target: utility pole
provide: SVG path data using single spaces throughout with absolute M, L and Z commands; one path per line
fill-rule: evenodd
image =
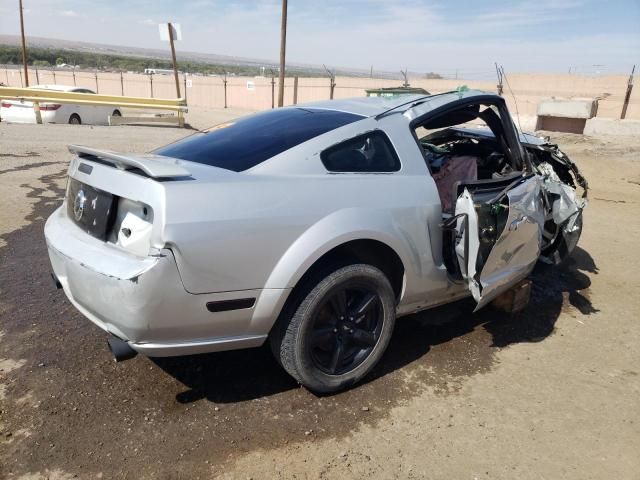
M 634 81 L 635 65 L 634 65 L 630 76 L 628 80 L 627 88 L 623 104 L 623 108 L 621 114 L 621 119 L 625 119 L 629 102 L 630 102 L 630 98 L 633 87 Z
M 25 35 L 24 30 L 23 9 L 22 0 L 19 0 L 20 18 L 21 33 L 22 51 L 22 56 L 24 72 L 25 82 L 25 86 L 28 87 L 29 85 L 28 73 L 27 64 L 27 57 Z
M 172 25 L 169 21 L 168 26 L 168 30 L 170 46 L 171 50 L 173 67 L 177 95 L 177 99 L 181 97 L 180 90 L 180 86 L 177 67 L 173 32 L 174 30 Z
M 281 34 L 280 57 L 279 85 L 278 94 L 278 107 L 282 107 L 284 102 L 284 91 L 285 69 L 286 43 L 287 15 L 287 0 L 282 0 Z

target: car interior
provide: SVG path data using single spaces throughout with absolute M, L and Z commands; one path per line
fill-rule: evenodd
M 496 188 L 505 179 L 512 179 L 519 174 L 519 168 L 514 164 L 513 155 L 506 139 L 499 111 L 494 105 L 476 103 L 453 110 L 419 124 L 414 129 L 423 152 L 425 160 L 438 189 L 444 214 L 452 214 L 455 207 L 455 200 L 460 193 L 460 185 L 479 181 L 483 185 L 491 184 L 490 180 L 495 180 Z M 463 124 L 465 128 L 455 128 Z
M 452 279 L 461 280 L 462 274 L 454 246 L 460 242 L 460 220 L 455 215 L 456 201 L 466 188 L 473 196 L 478 217 L 480 242 L 477 263 L 477 271 L 481 269 L 492 248 L 504 227 L 508 212 L 508 201 L 505 194 L 510 187 L 522 179 L 521 168 L 517 165 L 506 137 L 499 110 L 494 104 L 473 103 L 443 113 L 418 124 L 413 128 L 423 152 L 426 163 L 436 184 L 441 202 L 443 214 L 443 251 L 445 264 Z

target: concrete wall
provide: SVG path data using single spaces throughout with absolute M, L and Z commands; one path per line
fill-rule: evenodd
M 509 74 L 508 81 L 517 99 L 517 109 L 522 118 L 535 117 L 538 103 L 545 98 L 556 97 L 601 97 L 597 117 L 608 118 L 619 118 L 626 89 L 628 76 L 623 75 L 586 76 L 563 74 Z M 256 110 L 271 108 L 271 78 L 229 77 L 227 87 L 227 103 L 229 107 Z M 181 90 L 185 91 L 189 105 L 213 108 L 224 107 L 224 93 L 222 77 L 188 76 L 192 86 L 185 89 L 184 78 L 181 76 Z M 97 80 L 98 93 L 147 97 L 151 96 L 151 77 L 140 74 L 123 74 L 123 86 L 119 73 L 100 73 Z M 389 87 L 398 86 L 401 81 L 391 80 L 347 77 L 337 77 L 334 98 L 341 98 L 364 95 L 365 88 Z M 424 88 L 433 93 L 451 90 L 461 85 L 496 92 L 496 83 L 491 81 L 411 79 L 411 86 Z M 298 103 L 328 99 L 330 90 L 329 78 L 299 78 Z M 173 75 L 153 75 L 153 97 L 158 98 L 176 98 Z M 51 83 L 74 85 L 74 75 L 68 71 L 55 71 L 55 81 L 53 71 L 38 70 L 40 84 Z M 627 118 L 640 120 L 640 86 L 636 86 L 627 112 Z M 13 86 L 21 86 L 21 74 L 19 69 L 0 71 L 0 81 Z M 76 72 L 75 85 L 96 89 L 96 78 L 92 72 Z M 285 105 L 293 103 L 293 78 L 286 78 L 285 83 Z M 509 87 L 505 84 L 504 95 L 515 117 L 516 109 Z M 30 84 L 36 84 L 36 73 L 33 69 L 30 74 Z M 247 89 L 247 82 L 252 82 L 254 89 Z M 277 100 L 277 78 L 274 92 Z

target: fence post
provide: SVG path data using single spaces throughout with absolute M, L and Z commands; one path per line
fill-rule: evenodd
M 38 85 L 40 83 L 39 78 L 39 72 L 37 66 L 35 69 L 36 77 L 36 81 Z
M 153 73 L 150 73 L 149 76 L 150 80 L 151 98 L 154 98 L 153 91 Z
M 20 77 L 20 87 L 22 88 L 24 87 L 22 77 L 22 72 L 21 70 L 19 71 Z
M 501 68 L 502 67 L 498 67 L 497 62 L 494 62 L 498 79 L 497 90 L 498 95 L 502 96 L 503 92 L 503 72 Z
M 332 100 L 334 96 L 335 80 L 335 73 L 327 68 L 323 63 L 323 67 L 327 73 L 330 79 L 330 99 Z
M 630 76 L 628 80 L 627 88 L 623 104 L 623 106 L 620 118 L 625 119 L 629 102 L 630 102 L 630 98 L 631 94 L 633 88 L 634 80 L 635 65 L 634 65 Z
M 94 73 L 96 88 L 96 94 L 100 93 L 99 92 L 98 78 L 97 71 Z
M 75 70 L 72 70 L 72 73 L 74 85 L 75 86 L 77 85 L 76 82 Z
M 186 74 L 183 74 L 183 87 L 184 97 L 185 103 L 187 100 L 187 81 Z
M 52 70 L 53 78 L 54 82 L 52 83 L 56 84 L 56 77 L 55 70 Z
M 224 95 L 224 107 L 226 110 L 227 106 L 227 78 L 226 73 L 223 79 Z
M 298 76 L 295 76 L 294 79 L 293 104 L 296 105 L 297 105 L 298 95 Z
M 271 108 L 274 109 L 275 105 L 274 99 L 275 95 L 275 79 L 272 73 L 271 82 Z
M 124 96 L 124 87 L 123 74 L 121 70 L 120 74 L 121 88 L 121 95 Z

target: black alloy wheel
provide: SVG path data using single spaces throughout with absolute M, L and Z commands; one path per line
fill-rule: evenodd
M 311 357 L 318 368 L 325 373 L 332 375 L 340 375 L 351 371 L 361 364 L 368 357 L 378 341 L 381 334 L 384 314 L 379 294 L 366 285 L 360 285 L 355 282 L 336 286 L 327 296 L 323 304 L 316 312 L 313 323 L 313 327 L 310 331 L 311 351 Z

